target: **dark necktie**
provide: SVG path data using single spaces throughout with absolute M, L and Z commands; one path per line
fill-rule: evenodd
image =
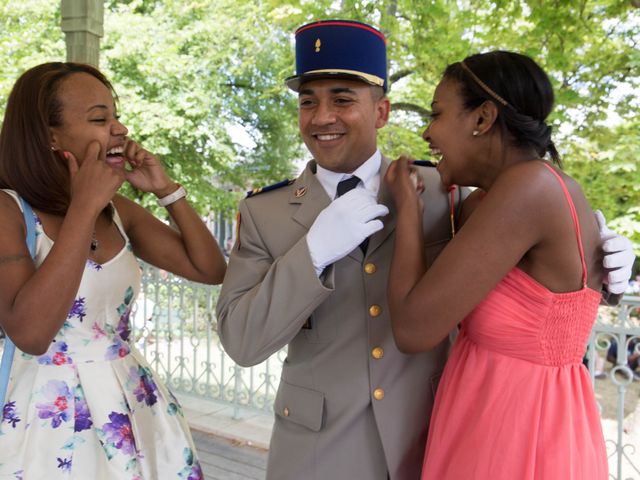
M 343 180 L 339 182 L 336 189 L 337 197 L 339 197 L 351 190 L 355 188 L 360 181 L 359 177 L 355 176 L 350 177 L 350 178 Z
M 360 177 L 354 176 L 350 177 L 350 178 L 340 181 L 337 186 L 336 191 L 336 198 L 341 196 L 351 190 L 355 188 L 360 181 Z M 369 238 L 365 238 L 361 244 L 360 243 L 360 248 L 364 254 L 366 254 Z

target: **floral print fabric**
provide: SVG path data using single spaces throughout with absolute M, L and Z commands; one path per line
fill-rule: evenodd
M 189 431 L 177 401 L 157 377 L 140 353 L 129 342 L 131 334 L 129 316 L 139 288 L 140 271 L 116 211 L 114 218 L 126 244 L 114 258 L 101 265 L 88 261 L 76 298 L 64 324 L 44 355 L 32 356 L 16 351 L 0 425 L 0 479 L 33 480 L 43 479 L 142 480 L 175 479 L 201 480 L 203 476 Z M 37 221 L 36 266 L 42 263 L 53 244 Z

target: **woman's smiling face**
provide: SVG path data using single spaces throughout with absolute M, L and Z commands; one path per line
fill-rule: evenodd
M 100 158 L 117 168 L 124 168 L 125 160 L 122 154 L 122 150 L 128 130 L 118 119 L 114 98 L 110 89 L 99 80 L 88 73 L 81 72 L 72 74 L 63 80 L 58 87 L 57 98 L 61 106 L 61 125 L 50 127 L 51 134 L 54 148 L 63 152 L 68 151 L 72 153 L 81 164 L 90 141 L 97 140 L 101 146 Z
M 475 116 L 469 111 L 464 108 L 463 102 L 457 81 L 444 79 L 436 88 L 431 106 L 432 110 L 430 122 L 423 134 L 423 138 L 429 143 L 432 155 L 439 159 L 438 170 L 445 185 L 458 184 L 463 184 L 464 173 L 470 166 L 471 158 L 469 154 L 473 151 L 474 141 Z

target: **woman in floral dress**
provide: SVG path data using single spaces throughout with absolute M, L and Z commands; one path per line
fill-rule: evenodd
M 9 98 L 0 136 L 0 213 L 0 325 L 17 346 L 0 426 L 0 478 L 23 479 L 203 479 L 190 434 L 178 403 L 130 342 L 130 313 L 139 289 L 141 271 L 136 257 L 191 280 L 211 284 L 221 283 L 226 268 L 216 241 L 186 199 L 184 189 L 169 178 L 155 156 L 127 137 L 128 131 L 118 119 L 113 90 L 106 78 L 91 66 L 72 63 L 46 63 L 30 69 L 18 79 Z M 125 180 L 140 191 L 153 193 L 169 212 L 178 228 L 172 229 L 132 201 L 115 193 Z M 18 194 L 33 207 L 36 223 L 36 256 L 32 262 L 25 241 L 25 227 Z

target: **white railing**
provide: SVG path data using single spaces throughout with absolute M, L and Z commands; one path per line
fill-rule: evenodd
M 280 351 L 260 365 L 249 368 L 238 367 L 224 352 L 217 335 L 217 325 L 214 311 L 219 289 L 186 281 L 151 267 L 145 266 L 141 294 L 132 316 L 134 338 L 138 347 L 172 389 L 207 400 L 221 401 L 232 405 L 237 416 L 243 408 L 271 413 L 286 349 Z M 640 478 L 640 380 L 640 370 L 636 376 L 627 363 L 634 353 L 640 354 L 640 297 L 626 296 L 618 307 L 601 307 L 599 317 L 591 336 L 584 361 L 589 367 L 601 412 L 610 463 L 611 479 Z M 625 345 L 611 359 L 612 344 Z
M 259 365 L 249 368 L 237 366 L 224 351 L 218 338 L 215 308 L 220 288 L 190 282 L 144 264 L 141 293 L 132 311 L 132 340 L 165 382 L 175 391 L 205 400 L 222 401 L 232 406 L 237 417 L 242 408 L 271 414 L 286 350 L 281 350 Z M 602 307 L 590 338 L 585 355 L 585 363 L 589 368 L 601 414 L 609 458 L 610 478 L 618 480 L 640 479 L 640 369 L 632 371 L 634 355 L 640 356 L 640 296 L 625 296 L 618 307 Z
M 594 327 L 589 341 L 586 358 L 592 378 L 596 395 L 601 411 L 602 425 L 606 440 L 609 459 L 610 478 L 620 480 L 640 477 L 640 296 L 625 296 L 619 306 L 614 308 L 601 307 L 598 320 Z
M 146 265 L 143 269 L 143 278 L 140 296 L 132 312 L 132 337 L 136 345 L 163 379 L 173 390 L 211 400 L 222 401 L 233 405 L 237 416 L 240 407 L 271 412 L 279 381 L 281 366 L 287 351 L 280 351 L 258 366 L 243 368 L 236 365 L 224 351 L 217 334 L 217 324 L 214 310 L 220 288 L 186 281 Z

